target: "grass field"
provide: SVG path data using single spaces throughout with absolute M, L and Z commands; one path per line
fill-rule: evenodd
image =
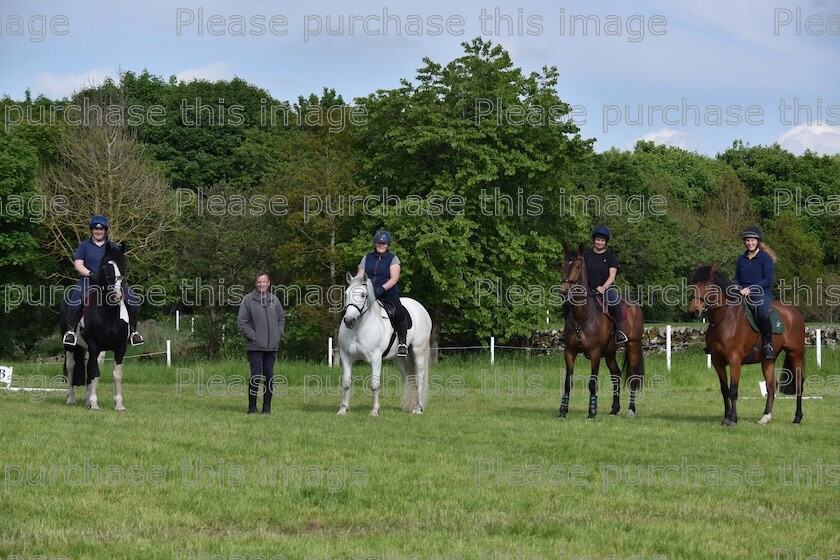
M 562 357 L 503 353 L 491 369 L 485 356 L 446 358 L 432 369 L 432 396 L 425 416 L 408 415 L 399 409 L 397 373 L 392 365 L 385 372 L 382 417 L 371 418 L 363 379 L 355 388 L 350 416 L 338 417 L 340 370 L 316 364 L 278 363 L 277 374 L 283 377 L 272 415 L 246 416 L 245 360 L 167 368 L 159 362 L 126 361 L 124 391 L 127 413 L 113 412 L 110 364 L 106 364 L 99 392 L 100 412 L 66 406 L 63 393 L 0 391 L 0 445 L 2 456 L 0 558 L 364 558 L 368 559 L 437 558 L 537 559 L 712 558 L 822 559 L 840 556 L 840 441 L 838 423 L 840 352 L 826 351 L 821 371 L 809 354 L 808 395 L 824 398 L 805 401 L 803 424 L 793 426 L 794 401 L 778 400 L 770 426 L 756 426 L 765 402 L 758 397 L 759 367 L 745 369 L 739 402 L 740 425 L 729 430 L 720 426 L 723 410 L 716 378 L 699 351 L 674 355 L 673 371 L 667 373 L 663 356 L 647 356 L 647 385 L 634 420 L 626 417 L 627 394 L 622 394 L 622 417 L 608 417 L 609 398 L 602 395 L 596 420 L 586 421 L 585 362 L 579 361 L 569 420 L 556 420 Z M 58 371 L 55 365 L 17 365 L 17 384 L 43 388 Z M 609 394 L 608 377 L 602 368 L 602 394 Z M 357 364 L 359 379 L 370 372 Z

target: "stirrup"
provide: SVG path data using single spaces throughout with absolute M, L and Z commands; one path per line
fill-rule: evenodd
M 623 344 L 627 342 L 628 342 L 628 338 L 624 332 L 621 330 L 619 328 L 616 332 L 615 338 L 616 340 L 616 344 Z
M 395 354 L 399 357 L 406 357 L 408 354 L 408 350 L 406 344 L 402 343 L 399 343 L 397 349 L 397 354 Z
M 762 359 L 767 360 L 775 360 L 776 356 L 772 344 L 765 344 L 762 350 Z
M 144 344 L 144 340 L 142 336 L 136 330 L 130 334 L 129 340 L 132 346 L 138 346 Z
M 75 332 L 69 329 L 64 335 L 62 342 L 66 345 L 73 346 L 77 345 L 77 338 Z

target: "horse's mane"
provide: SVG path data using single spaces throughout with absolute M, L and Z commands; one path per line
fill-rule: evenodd
M 715 271 L 714 276 L 712 278 L 711 270 L 712 266 L 703 266 L 696 269 L 691 278 L 691 284 L 700 283 L 704 283 L 712 280 L 714 284 L 721 288 L 725 289 L 731 286 L 731 283 L 728 278 L 719 271 Z

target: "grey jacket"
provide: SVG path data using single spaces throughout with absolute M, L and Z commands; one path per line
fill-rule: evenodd
M 248 340 L 246 347 L 248 351 L 276 351 L 285 329 L 285 313 L 277 297 L 268 291 L 264 297 L 255 289 L 244 297 L 239 308 L 237 320 L 237 328 Z

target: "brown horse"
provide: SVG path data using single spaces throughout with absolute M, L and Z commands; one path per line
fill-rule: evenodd
M 757 342 L 761 347 L 761 335 L 750 327 L 742 298 L 735 287 L 718 270 L 718 265 L 703 266 L 699 262 L 691 280 L 694 288 L 694 295 L 689 310 L 699 317 L 706 308 L 709 312 L 709 325 L 706 332 L 705 341 L 720 381 L 720 387 L 724 402 L 724 426 L 733 426 L 737 424 L 736 404 L 742 364 L 761 362 L 763 375 L 767 386 L 767 395 L 764 413 L 758 423 L 763 426 L 770 422 L 775 396 L 775 360 L 761 360 L 761 352 L 753 349 Z M 781 350 L 785 351 L 784 369 L 780 385 L 783 392 L 796 394 L 796 411 L 793 422 L 800 423 L 802 418 L 802 392 L 805 351 L 805 330 L 803 317 L 793 306 L 777 301 L 772 301 L 772 308 L 777 311 L 784 324 L 784 334 L 774 334 L 772 342 L 777 357 Z M 731 370 L 728 384 L 726 368 L 727 364 Z
M 604 358 L 609 369 L 613 386 L 613 399 L 611 415 L 617 415 L 620 409 L 621 371 L 616 360 L 617 347 L 611 318 L 605 314 L 602 298 L 589 289 L 582 244 L 577 252 L 566 250 L 564 258 L 562 288 L 568 299 L 568 305 L 564 307 L 565 328 L 564 332 L 566 371 L 564 390 L 559 415 L 562 419 L 567 415 L 575 361 L 579 351 L 589 358 L 591 365 L 589 384 L 590 397 L 588 418 L 595 418 L 597 411 L 597 390 L 600 361 Z M 633 418 L 636 412 L 635 394 L 643 379 L 644 365 L 641 343 L 643 328 L 643 317 L 639 305 L 623 302 L 628 314 L 622 329 L 628 337 L 624 363 L 625 374 L 629 382 L 630 398 L 628 416 Z

